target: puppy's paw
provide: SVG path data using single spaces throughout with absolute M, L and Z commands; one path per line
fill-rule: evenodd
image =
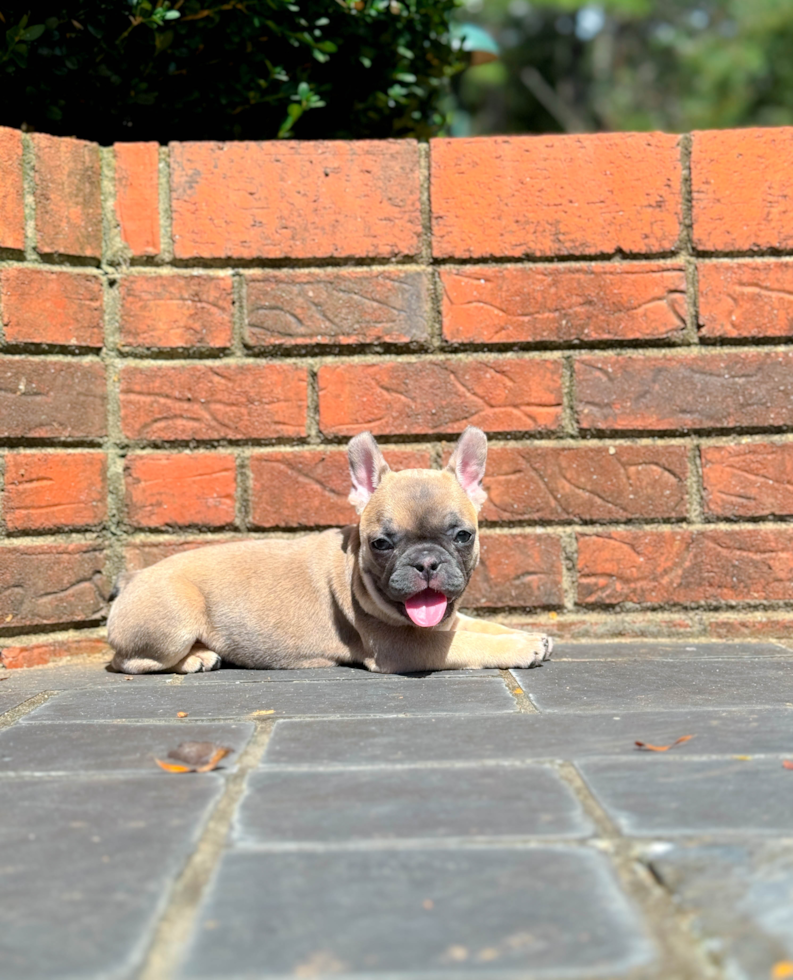
M 515 662 L 509 665 L 515 668 L 530 668 L 550 659 L 553 648 L 553 640 L 545 634 L 535 634 L 523 633 L 515 646 Z
M 212 651 L 208 650 L 195 650 L 183 659 L 172 668 L 173 672 L 185 674 L 197 672 L 205 672 L 218 669 L 221 665 L 221 657 Z

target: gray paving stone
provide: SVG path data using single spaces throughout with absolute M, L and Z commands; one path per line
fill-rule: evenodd
M 10 711 L 17 707 L 30 697 L 32 696 L 25 692 L 7 692 L 4 690 L 0 690 L 0 715 Z
M 515 702 L 499 676 L 465 681 L 401 679 L 378 684 L 353 684 L 345 681 L 307 684 L 232 684 L 182 685 L 171 688 L 126 688 L 103 691 L 73 691 L 58 695 L 27 716 L 23 722 L 158 719 L 173 719 L 178 711 L 185 711 L 191 719 L 257 716 L 320 716 L 372 714 L 457 713 L 471 715 L 516 711 Z
M 2 781 L 2 793 L 14 806 L 5 806 L 0 827 L 1 870 L 0 905 L 0 958 L 3 980 L 65 980 L 128 977 L 142 959 L 171 884 L 197 840 L 199 830 L 222 790 L 222 779 L 215 774 L 168 778 L 148 777 L 39 778 Z
M 790 753 L 793 727 L 793 709 L 760 709 L 753 711 L 675 711 L 640 714 L 531 714 L 466 718 L 451 717 L 327 720 L 322 722 L 290 720 L 277 722 L 263 762 L 293 765 L 334 766 L 465 762 L 542 759 L 575 759 L 606 755 L 635 755 L 634 740 L 665 744 L 684 734 L 697 734 L 695 739 L 674 749 L 676 756 Z
M 791 656 L 793 650 L 781 644 L 774 643 L 743 641 L 717 642 L 663 642 L 649 641 L 602 642 L 557 640 L 554 647 L 553 660 L 622 660 L 645 659 L 672 659 L 677 661 L 689 659 L 712 658 L 729 658 Z
M 405 679 L 418 681 L 431 678 L 452 680 L 475 679 L 490 676 L 498 676 L 498 670 L 494 669 L 424 672 L 400 674 L 387 674 L 375 673 L 360 667 L 348 666 L 286 670 L 251 670 L 224 666 L 220 669 L 209 674 L 191 674 L 183 676 L 182 682 L 186 684 L 261 683 L 279 682 L 284 683 L 321 682 L 345 680 L 380 683 L 391 680 L 401 681 Z
M 238 842 L 258 844 L 291 841 L 387 840 L 399 838 L 422 839 L 450 837 L 581 837 L 592 833 L 592 826 L 570 789 L 550 767 L 532 765 L 523 767 L 494 767 L 407 769 L 388 768 L 346 771 L 268 771 L 252 774 L 237 820 L 235 838 Z
M 512 671 L 522 688 L 541 711 L 624 712 L 704 707 L 741 708 L 784 705 L 793 706 L 793 655 L 788 659 L 711 659 L 678 661 L 658 660 L 568 662 L 550 663 L 538 669 Z
M 182 977 L 198 980 L 297 976 L 410 975 L 417 978 L 457 976 L 543 978 L 599 975 L 618 976 L 653 959 L 653 951 L 638 915 L 620 891 L 605 857 L 585 848 L 393 850 L 304 853 L 234 853 L 226 857 L 200 917 Z
M 725 975 L 734 980 L 766 980 L 771 977 L 774 964 L 793 959 L 793 847 L 782 843 L 752 844 L 731 843 L 707 845 L 676 845 L 655 849 L 657 856 L 651 858 L 650 863 L 657 876 L 674 895 L 678 905 L 694 915 L 694 927 L 725 963 Z
M 125 770 L 144 770 L 166 775 L 154 762 L 155 756 L 165 760 L 168 751 L 184 741 L 209 741 L 233 748 L 236 752 L 221 763 L 224 768 L 233 767 L 238 752 L 247 744 L 255 726 L 251 722 L 196 724 L 186 720 L 172 725 L 138 725 L 108 724 L 84 725 L 72 723 L 35 724 L 16 725 L 0 732 L 0 772 L 115 772 Z
M 173 686 L 182 682 L 182 676 L 173 674 L 124 675 L 107 670 L 104 662 L 97 660 L 86 663 L 72 664 L 56 664 L 33 668 L 10 669 L 2 674 L 4 679 L 0 684 L 0 691 L 24 691 L 34 693 L 46 691 L 62 691 L 89 688 L 118 688 L 132 684 L 150 686 Z
M 743 834 L 789 834 L 793 828 L 793 778 L 782 767 L 780 759 L 734 759 L 696 760 L 644 753 L 632 759 L 587 761 L 578 765 L 583 777 L 595 795 L 627 836 L 715 834 L 722 832 L 739 832 Z

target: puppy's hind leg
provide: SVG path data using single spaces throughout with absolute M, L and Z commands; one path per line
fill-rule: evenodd
M 154 590 L 138 579 L 125 589 L 114 603 L 108 622 L 108 639 L 115 652 L 110 669 L 127 674 L 158 672 L 189 673 L 217 669 L 220 665 L 220 657 L 203 643 L 208 626 L 203 595 L 193 584 L 182 580 L 159 582 Z

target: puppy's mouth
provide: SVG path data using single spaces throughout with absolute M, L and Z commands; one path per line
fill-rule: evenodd
M 422 627 L 432 627 L 438 625 L 444 617 L 448 603 L 447 595 L 432 589 L 428 588 L 415 594 L 404 602 L 405 610 L 411 621 L 416 625 Z

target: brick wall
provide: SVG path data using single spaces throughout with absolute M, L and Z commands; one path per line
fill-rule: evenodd
M 789 636 L 793 625 L 793 346 L 793 130 L 438 140 L 425 148 L 413 142 L 120 144 L 112 148 L 0 128 L 0 642 L 6 667 L 35 663 L 68 653 L 101 651 L 107 592 L 114 576 L 196 543 L 295 532 L 349 521 L 344 444 L 350 435 L 368 426 L 396 466 L 442 465 L 456 434 L 469 422 L 484 427 L 491 439 L 481 561 L 468 600 L 481 613 L 546 628 L 558 636 Z

